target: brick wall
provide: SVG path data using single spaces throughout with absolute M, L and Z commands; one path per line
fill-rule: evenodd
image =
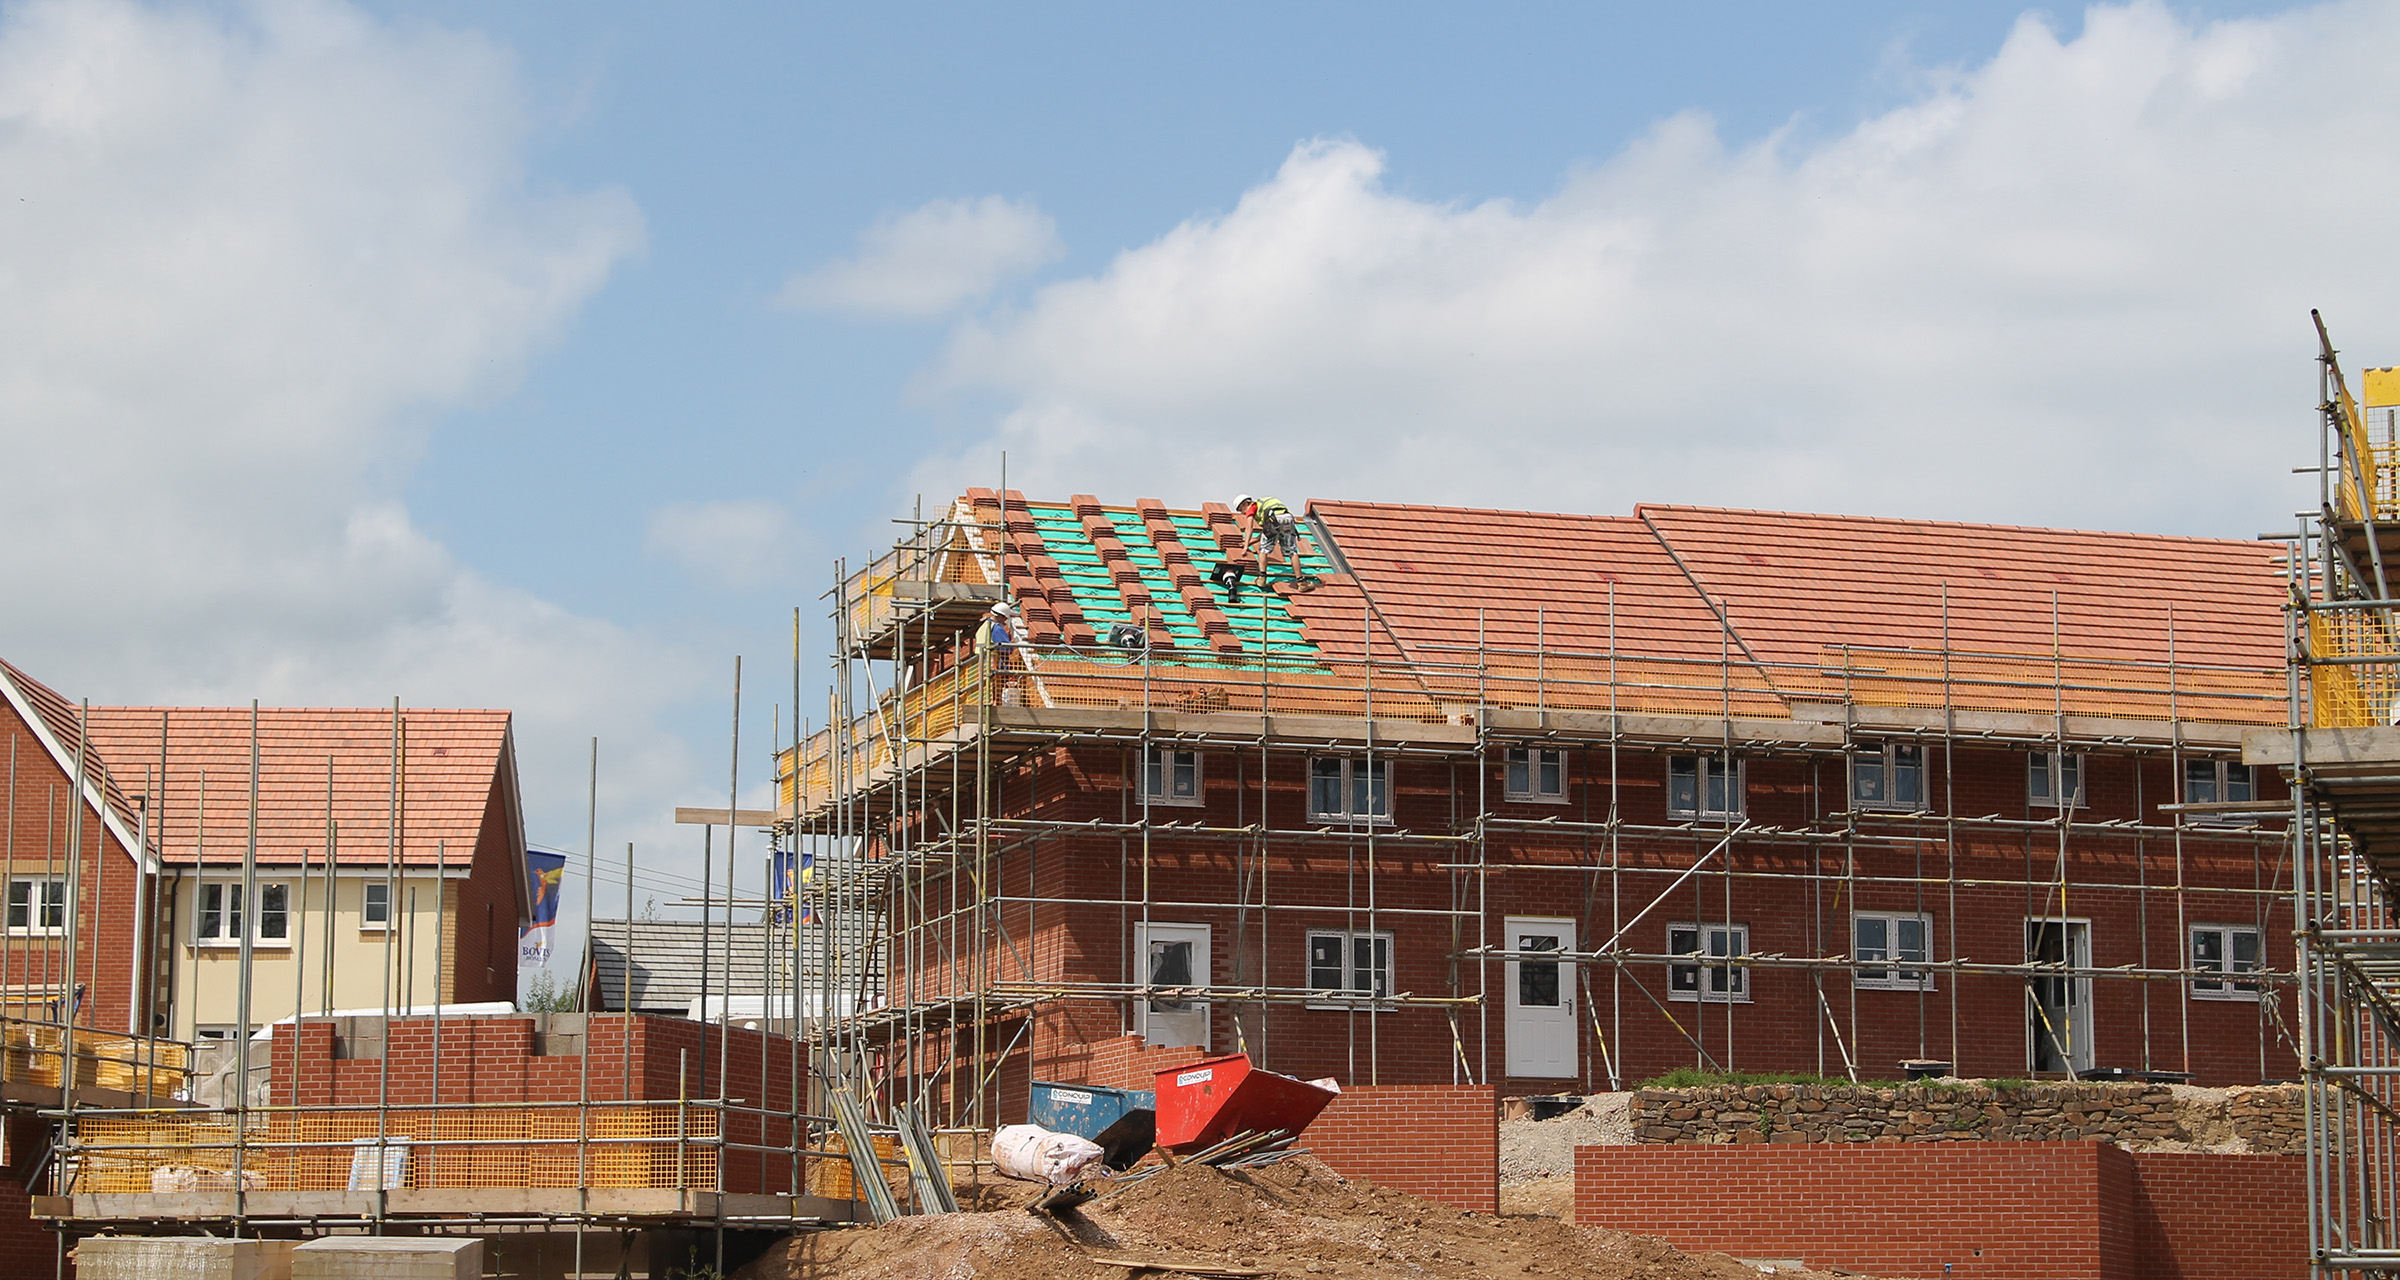
M 80 1024 L 111 1031 L 141 1031 L 136 964 L 145 959 L 132 931 L 142 880 L 131 856 L 88 805 L 75 805 L 71 769 L 60 767 L 12 705 L 0 700 L 0 753 L 14 753 L 14 789 L 0 788 L 0 831 L 9 857 L 0 877 L 69 879 L 68 855 L 76 814 L 82 819 L 82 895 L 77 904 L 79 954 L 75 967 L 75 983 L 85 991 Z M 63 985 L 67 968 L 63 935 L 0 938 L 0 984 L 12 988 Z M 96 779 L 100 770 L 96 761 L 90 766 Z
M 2306 1274 L 2299 1159 L 2285 1156 L 2130 1155 L 2104 1143 L 1945 1143 L 1939 1145 L 1586 1146 L 1577 1151 L 1575 1221 L 1653 1236 L 1689 1249 L 1718 1249 L 1744 1256 L 1794 1258 L 1906 1280 L 2214 1280 L 2218 1277 L 2299 1277 Z
M 49 1147 L 49 1128 L 43 1122 L 28 1116 L 0 1116 L 0 1124 L 7 1124 L 9 1164 L 0 1168 L 0 1276 L 52 1276 L 58 1255 L 57 1235 L 30 1217 L 30 1196 L 26 1179 Z M 75 1274 L 71 1263 L 67 1275 Z
M 1343 1174 L 1473 1212 L 1498 1213 L 1498 1166 L 1497 1093 L 1492 1087 L 1395 1085 L 1347 1087 L 1304 1133 L 1299 1144 Z

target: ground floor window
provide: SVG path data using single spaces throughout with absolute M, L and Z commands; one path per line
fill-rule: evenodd
M 1854 985 L 1863 989 L 1885 989 L 1918 991 L 1934 989 L 1930 970 L 1914 968 L 1870 968 L 1865 966 L 1882 962 L 1898 964 L 1926 964 L 1930 958 L 1931 916 L 1919 913 L 1861 913 L 1854 914 L 1854 957 L 1861 967 L 1855 971 Z
M 1391 996 L 1390 973 L 1393 935 L 1387 931 L 1312 930 L 1308 933 L 1309 987 L 1314 991 L 1382 1000 Z
M 1702 962 L 1669 965 L 1669 992 L 1672 999 L 1692 1001 L 1749 1001 L 1748 968 L 1739 964 Z M 1722 961 L 1748 954 L 1746 924 L 1710 924 L 1674 923 L 1668 929 L 1668 951 L 1671 955 L 1701 957 Z
M 2191 967 L 2205 974 L 2234 975 L 2254 973 L 2262 967 L 2261 931 L 2253 925 L 2202 925 L 2191 928 Z M 2230 976 L 2196 978 L 2191 986 L 2195 998 L 2228 999 L 2257 999 L 2263 984 Z

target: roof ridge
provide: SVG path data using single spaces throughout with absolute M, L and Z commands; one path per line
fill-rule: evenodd
M 1638 517 L 1653 512 L 1766 517 L 1890 526 L 1899 525 L 1953 529 L 1979 529 L 2062 537 L 2089 537 L 2187 543 L 2219 544 L 2231 547 L 2249 547 L 2260 545 L 2252 540 L 2209 536 L 1943 519 L 1927 517 L 1887 516 L 1663 503 L 1637 503 L 1634 510 Z

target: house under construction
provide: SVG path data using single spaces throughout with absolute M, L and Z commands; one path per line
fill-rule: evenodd
M 2289 717 L 2283 611 L 2294 569 L 2280 544 L 1670 507 L 1604 517 L 1318 501 L 1306 508 L 1299 566 L 1259 560 L 1233 512 L 972 490 L 870 565 L 836 571 L 832 725 L 783 755 L 780 797 L 802 847 L 819 850 L 804 938 L 827 991 L 823 1064 L 889 1102 L 922 1101 L 953 1125 L 1015 1122 L 1028 1079 L 1141 1086 L 1159 1066 L 1242 1049 L 1279 1071 L 1363 1083 L 1475 1083 L 1514 1094 L 1619 1087 L 1679 1066 L 1892 1078 L 1910 1069 L 1988 1076 L 2148 1076 L 2223 1085 L 2292 1076 L 2298 1068 L 2286 793 L 2242 761 L 2243 734 Z M 1019 606 L 1016 644 L 979 649 L 977 624 L 1002 599 Z

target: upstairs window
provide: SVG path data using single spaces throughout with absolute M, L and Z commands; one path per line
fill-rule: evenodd
M 2034 752 L 2028 754 L 2028 803 L 2038 807 L 2059 807 L 2059 796 L 2065 796 L 2067 807 L 2082 807 L 2085 802 L 2082 774 L 2083 757 L 2072 754 Z
M 9 934 L 34 935 L 64 933 L 66 887 L 64 879 L 12 878 L 9 882 L 6 902 L 5 927 Z
M 1309 963 L 1309 987 L 1314 992 L 1384 1001 L 1391 997 L 1390 979 L 1392 934 L 1386 931 L 1311 930 L 1307 936 Z
M 247 911 L 241 883 L 202 883 L 198 888 L 198 909 L 195 924 L 195 941 L 201 945 L 237 945 L 242 939 L 245 926 L 255 930 L 250 939 L 255 945 L 287 945 L 290 937 L 289 893 L 285 883 L 257 883 L 257 911 Z
M 2253 772 L 2249 766 L 2234 761 L 2188 760 L 2184 762 L 2183 802 L 2189 804 L 2230 803 L 2250 803 L 2256 798 Z M 2242 824 L 2255 820 L 2239 814 L 2186 814 L 2194 822 L 2216 825 Z
M 1322 756 L 1310 759 L 1309 816 L 1317 821 L 1384 822 L 1390 821 L 1390 799 L 1388 783 L 1388 761 Z
M 1742 762 L 1718 756 L 1676 756 L 1669 759 L 1667 808 L 1671 815 L 1693 817 L 1737 817 L 1743 812 L 1744 792 Z
M 2191 928 L 2191 967 L 2203 973 L 2223 976 L 2195 978 L 2191 987 L 2195 999 L 2258 1000 L 2264 984 L 2234 976 L 2255 973 L 2262 967 L 2261 931 L 2253 926 L 2222 925 L 2202 925 Z
M 1853 985 L 1863 989 L 1926 991 L 1933 990 L 1932 976 L 1929 970 L 1906 968 L 1868 968 L 1872 964 L 1924 964 L 1929 962 L 1930 917 L 1924 914 L 1860 913 L 1854 915 L 1854 957 L 1860 967 L 1855 971 Z
M 1925 808 L 1924 772 L 1921 747 L 1913 742 L 1861 746 L 1851 756 L 1851 798 L 1856 808 L 1914 812 Z
M 369 929 L 388 929 L 390 918 L 390 883 L 383 880 L 372 880 L 363 885 L 361 927 Z
M 1184 750 L 1153 750 L 1146 756 L 1143 782 L 1145 799 L 1154 804 L 1197 806 L 1203 803 L 1199 752 Z
M 1671 955 L 1694 957 L 1697 962 L 1669 965 L 1669 998 L 1684 1001 L 1749 1002 L 1747 966 L 1721 962 L 1747 955 L 1747 925 L 1674 923 L 1668 929 L 1668 951 Z M 1701 956 L 1718 963 L 1702 961 Z
M 1565 798 L 1566 756 L 1565 751 L 1534 748 L 1510 748 L 1506 754 L 1505 793 L 1507 799 L 1517 801 L 1563 802 Z

